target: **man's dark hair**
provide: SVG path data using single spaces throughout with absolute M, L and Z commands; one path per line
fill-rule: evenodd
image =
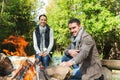
M 39 17 L 39 21 L 41 17 L 42 16 L 46 17 L 47 20 L 47 16 L 45 14 L 41 14 Z
M 74 23 L 77 23 L 79 26 L 81 24 L 80 20 L 76 18 L 71 18 L 68 23 L 68 24 L 76 22 Z

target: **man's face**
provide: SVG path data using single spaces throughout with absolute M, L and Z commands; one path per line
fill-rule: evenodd
M 76 37 L 79 31 L 80 27 L 80 25 L 78 25 L 75 21 L 74 23 L 70 23 L 69 26 L 70 34 L 71 32 L 72 36 Z
M 39 23 L 43 28 L 47 23 L 47 18 L 45 16 L 41 16 L 39 22 Z

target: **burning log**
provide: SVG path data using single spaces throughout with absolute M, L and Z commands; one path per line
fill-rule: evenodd
M 28 42 L 23 38 L 25 37 L 19 36 L 10 36 L 6 39 L 4 39 L 4 41 L 2 43 L 3 45 L 8 44 L 12 44 L 15 48 L 15 52 L 12 52 L 6 49 L 3 49 L 3 53 L 4 52 L 8 55 L 15 56 L 13 55 L 20 56 L 27 56 L 26 52 L 24 50 L 28 44 Z
M 34 70 L 34 65 L 30 60 L 26 59 L 26 61 L 22 64 L 17 72 L 12 78 L 11 80 L 17 79 L 15 80 L 22 80 L 20 79 L 25 80 L 34 80 L 36 76 L 35 69 Z
M 0 76 L 4 76 L 3 77 L 8 75 L 12 73 L 13 69 L 13 66 L 10 59 L 4 54 L 2 53 L 0 53 Z
M 12 73 L 12 78 L 11 76 L 10 80 L 21 80 L 19 79 L 26 80 L 47 80 L 45 79 L 44 79 L 43 72 L 41 75 L 41 69 L 37 61 L 36 61 L 34 56 L 29 57 L 25 57 L 13 56 L 8 57 L 10 58 L 10 61 L 11 59 L 15 69 Z M 39 70 L 39 74 L 36 69 L 36 68 L 40 68 Z M 38 67 L 36 67 L 37 64 Z M 39 75 L 40 76 L 37 75 L 38 73 Z
M 14 68 L 14 72 L 12 69 L 11 73 L 11 77 L 6 78 L 8 79 L 3 78 L 5 79 L 1 78 L 3 79 L 0 78 L 0 80 L 54 80 L 52 79 L 57 80 L 69 80 L 69 79 L 71 75 L 71 69 L 68 67 L 54 66 L 50 66 L 45 70 L 41 70 L 41 69 L 39 65 L 37 61 L 36 61 L 34 56 L 30 57 L 26 57 L 12 56 L 7 57 L 13 62 L 11 64 L 15 65 L 13 66 Z M 41 71 L 38 72 L 36 71 L 36 67 L 37 68 L 40 68 L 39 70 Z M 9 71 L 11 69 L 9 68 L 5 71 Z M 0 60 L 3 59 L 0 55 Z M 2 71 L 1 74 L 3 73 Z M 37 67 L 36 66 L 37 64 Z

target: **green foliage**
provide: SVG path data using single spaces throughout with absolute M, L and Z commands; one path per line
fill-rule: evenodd
M 1 6 L 0 10 L 1 8 L 0 21 L 0 29 L 1 35 L 2 33 L 1 39 L 5 39 L 4 38 L 9 36 L 10 35 L 24 35 L 26 38 L 29 34 L 29 30 L 30 32 L 31 27 L 33 27 L 34 22 L 32 22 L 33 16 L 32 17 L 31 13 L 33 10 L 34 8 L 35 10 L 35 1 L 37 0 L 16 0 L 18 1 L 14 0 L 4 0 L 0 3 L 3 5 L 0 5 Z
M 63 55 L 62 56 L 61 52 L 56 50 L 52 55 L 52 59 L 51 57 L 52 60 L 51 65 L 59 65 L 61 63 L 61 59 Z
M 67 24 L 68 24 L 68 19 L 73 15 L 69 12 L 71 11 L 69 10 L 71 5 L 69 4 L 73 4 L 68 0 L 60 0 L 54 1 L 50 0 L 50 4 L 47 8 L 47 12 L 48 14 L 47 13 L 48 18 L 48 22 L 51 26 L 52 28 L 53 26 L 56 41 L 57 45 L 57 48 L 61 50 L 62 49 L 63 49 L 68 45 L 69 41 L 69 37 L 70 37 Z
M 63 52 L 63 50 L 67 47 L 70 42 L 70 36 L 68 28 L 68 22 L 71 17 L 75 17 L 80 19 L 82 24 L 87 31 L 92 35 L 96 42 L 100 53 L 106 53 L 108 54 L 107 50 L 106 50 L 108 47 L 111 48 L 113 43 L 117 41 L 119 46 L 120 42 L 120 36 L 119 38 L 120 32 L 120 24 L 119 26 L 120 20 L 120 0 L 49 0 L 49 4 L 46 9 L 47 11 L 48 20 L 48 24 L 52 27 L 54 31 L 57 50 Z M 0 41 L 1 41 L 10 35 L 24 35 L 25 37 L 29 42 L 32 46 L 32 32 L 36 24 L 33 20 L 34 16 L 35 15 L 31 15 L 31 12 L 35 12 L 35 10 L 38 5 L 36 5 L 37 0 L 1 0 L 0 3 L 0 11 L 1 9 L 0 18 L 0 32 L 1 36 L 0 37 Z M 39 7 L 43 6 L 44 5 L 40 4 Z
M 50 4 L 47 8 L 47 12 L 49 24 L 53 27 L 55 35 L 55 39 L 57 40 L 57 46 L 58 44 L 60 49 L 62 47 L 63 49 L 67 46 L 70 41 L 70 36 L 68 28 L 68 21 L 71 17 L 75 17 L 80 19 L 82 24 L 87 31 L 92 35 L 95 40 L 97 44 L 98 50 L 99 48 L 100 53 L 103 53 L 105 46 L 109 44 L 108 43 L 112 46 L 112 43 L 120 40 L 120 38 L 118 38 L 118 35 L 120 35 L 119 31 L 119 27 L 120 19 L 118 14 L 120 9 L 120 8 L 119 0 L 61 0 L 53 1 L 55 0 L 50 0 Z
M 36 3 L 37 0 L 3 0 L 1 1 L 0 2 L 0 8 L 1 12 L 0 17 L 0 32 L 1 36 L 0 37 L 0 42 L 1 42 L 6 38 L 11 35 L 20 36 L 22 35 L 23 36 L 28 40 L 30 44 L 28 45 L 32 45 L 32 31 L 34 27 L 36 24 L 33 20 L 34 16 L 30 14 L 32 13 L 31 12 L 36 8 L 35 2 Z
M 99 53 L 105 53 L 105 46 L 112 46 L 113 42 L 117 41 L 118 40 L 120 39 L 117 39 L 116 35 L 120 35 L 119 34 L 117 31 L 119 30 L 119 26 L 118 26 L 120 22 L 120 20 L 119 16 L 117 16 L 108 9 L 110 8 L 108 8 L 104 5 L 103 5 L 104 3 L 100 1 L 96 1 L 96 0 L 95 1 L 83 4 L 82 5 L 82 14 L 84 15 L 83 18 L 81 14 L 82 19 L 81 17 L 82 21 L 83 19 L 83 23 L 88 32 L 95 38 L 97 45 L 102 52 Z M 106 51 L 108 55 L 109 52 Z M 83 1 L 82 1 L 83 3 L 85 2 Z M 110 5 L 109 3 L 108 5 Z

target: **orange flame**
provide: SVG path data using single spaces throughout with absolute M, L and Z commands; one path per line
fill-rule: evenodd
M 27 56 L 26 52 L 24 50 L 28 44 L 28 42 L 23 38 L 25 37 L 19 36 L 10 36 L 6 39 L 3 39 L 5 40 L 1 43 L 4 44 L 13 44 L 16 50 L 15 52 L 11 52 L 4 49 L 3 52 L 4 52 L 8 55 L 10 55 L 15 56 L 13 55 L 20 56 Z
M 35 67 L 31 66 L 27 72 L 24 78 L 24 80 L 33 80 L 34 78 L 35 76 L 36 78 L 36 74 Z
M 32 65 L 29 67 L 29 71 L 28 69 L 25 75 L 23 80 L 33 80 L 36 76 L 36 71 L 34 65 Z M 27 66 L 27 63 L 25 62 L 24 61 L 23 66 Z

